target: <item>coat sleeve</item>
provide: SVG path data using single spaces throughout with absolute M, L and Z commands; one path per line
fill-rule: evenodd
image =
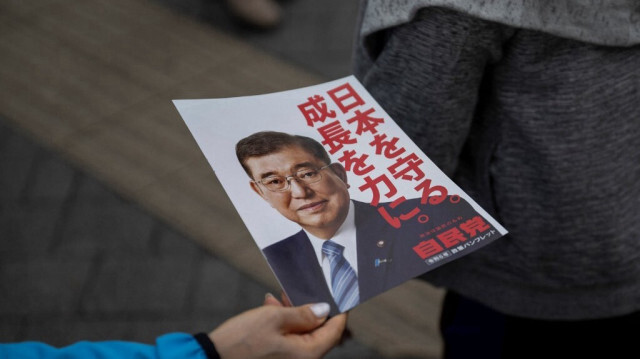
M 0 344 L 0 359 L 76 359 L 118 359 L 125 358 L 148 359 L 176 359 L 180 358 L 191 359 L 207 359 L 206 355 L 201 347 L 192 335 L 181 333 L 172 333 L 161 336 L 156 339 L 155 345 L 151 345 L 131 342 L 119 341 L 90 342 L 86 341 L 78 342 L 65 347 L 58 348 L 39 342 L 26 342 L 10 344 Z
M 380 30 L 358 40 L 355 46 L 354 73 L 376 100 L 410 137 L 447 175 L 451 176 L 457 167 L 460 154 L 470 132 L 475 112 L 481 102 L 483 76 L 492 64 L 502 58 L 502 45 L 515 31 L 506 26 L 474 18 L 452 10 L 434 7 L 420 9 L 410 22 L 392 28 Z

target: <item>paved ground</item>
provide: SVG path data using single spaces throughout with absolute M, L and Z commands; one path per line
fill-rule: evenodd
M 260 304 L 266 289 L 199 247 L 162 221 L 149 215 L 135 204 L 120 197 L 98 181 L 72 166 L 11 126 L 5 117 L 0 116 L 0 342 L 39 340 L 56 345 L 63 345 L 82 339 L 94 340 L 117 339 L 151 342 L 157 335 L 170 331 L 207 331 L 229 316 Z M 286 19 L 281 29 L 265 33 L 247 30 L 229 19 L 220 1 L 166 0 L 165 4 L 198 20 L 245 38 L 249 42 L 327 78 L 343 76 L 349 73 L 350 40 L 355 6 L 335 0 L 325 2 L 321 10 L 311 0 L 285 1 Z M 330 354 L 331 358 L 376 358 L 380 355 L 352 340 Z M 331 21 L 333 32 L 314 33 L 316 24 Z
M 267 52 L 302 68 L 320 75 L 328 80 L 351 75 L 351 55 L 358 1 L 324 0 L 320 2 L 309 0 L 280 0 L 284 14 L 281 26 L 271 31 L 258 31 L 242 24 L 231 16 L 223 0 L 153 0 L 216 28 L 237 36 Z

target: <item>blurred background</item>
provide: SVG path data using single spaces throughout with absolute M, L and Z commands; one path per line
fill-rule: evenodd
M 282 0 L 256 12 L 233 0 L 0 0 L 0 342 L 36 340 L 59 346 L 82 340 L 118 339 L 150 342 L 165 332 L 208 332 L 228 317 L 261 304 L 266 291 L 278 293 L 277 283 L 171 102 L 172 99 L 231 97 L 273 92 L 311 85 L 349 75 L 358 2 L 334 0 Z M 328 358 L 438 358 L 442 349 L 436 324 L 442 292 L 425 284 L 412 281 L 358 307 L 349 317 L 353 338 L 329 354 Z

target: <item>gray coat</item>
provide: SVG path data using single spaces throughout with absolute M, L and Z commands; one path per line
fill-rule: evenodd
M 582 319 L 614 316 L 640 310 L 640 47 L 637 43 L 638 10 L 628 9 L 627 40 L 605 45 L 575 33 L 571 38 L 544 28 L 533 30 L 512 23 L 488 21 L 452 8 L 428 7 L 407 15 L 404 20 L 385 27 L 379 20 L 388 9 L 369 9 L 363 15 L 362 29 L 366 29 L 356 43 L 355 74 L 374 97 L 429 157 L 508 229 L 509 235 L 484 249 L 430 273 L 425 278 L 436 284 L 453 289 L 506 314 L 544 319 Z M 571 24 L 571 13 L 553 20 Z M 603 28 L 600 33 L 605 34 L 614 28 Z

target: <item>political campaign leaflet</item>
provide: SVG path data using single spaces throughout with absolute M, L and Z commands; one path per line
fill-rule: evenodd
M 481 248 L 507 233 L 505 229 L 436 166 L 413 142 L 356 79 L 351 76 L 310 87 L 275 93 L 235 98 L 174 100 L 175 105 L 290 300 L 295 305 L 317 302 L 330 302 L 333 314 L 346 311 L 370 298 L 413 278 Z

